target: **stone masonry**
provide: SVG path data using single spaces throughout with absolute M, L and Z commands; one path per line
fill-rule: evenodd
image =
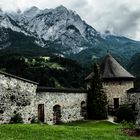
M 128 103 L 127 94 L 127 90 L 130 90 L 128 89 L 133 88 L 133 81 L 117 81 L 113 82 L 109 81 L 110 82 L 105 82 L 103 83 L 103 87 L 107 96 L 108 102 L 109 100 L 109 105 L 114 105 L 114 100 L 112 99 L 116 98 L 119 98 L 119 105 L 125 104 Z
M 37 92 L 37 105 L 42 104 L 44 104 L 44 110 L 45 118 L 44 122 L 48 123 L 49 124 L 53 124 L 53 108 L 55 105 L 59 105 L 61 108 L 61 121 L 64 122 L 69 122 L 78 120 L 82 120 L 83 118 L 80 113 L 81 111 L 81 103 L 82 101 L 86 102 L 87 96 L 87 94 L 85 93 L 72 93 L 62 92 L 58 91 L 60 92 Z
M 140 129 L 140 90 L 138 91 L 133 91 L 129 90 L 127 94 L 129 103 L 131 104 L 135 104 L 135 110 L 137 111 L 136 122 L 136 127 Z
M 28 80 L 12 75 L 6 73 L 0 72 L 0 124 L 6 123 L 10 123 L 11 118 L 17 114 L 20 114 L 22 118 L 24 123 L 29 123 L 33 120 L 39 121 L 38 118 L 39 114 L 38 113 L 39 110 L 38 105 L 43 103 L 44 107 L 44 122 L 48 123 L 49 124 L 53 124 L 54 113 L 53 108 L 55 105 L 59 105 L 61 108 L 61 121 L 64 122 L 68 122 L 72 121 L 81 120 L 84 118 L 81 114 L 81 104 L 83 101 L 86 105 L 87 94 L 85 91 L 81 92 L 80 90 L 73 90 L 69 89 L 65 90 L 59 89 L 59 91 L 56 91 L 56 89 L 52 91 L 36 91 L 37 89 L 37 83 Z
M 37 85 L 36 84 L 29 81 L 28 82 L 24 79 L 17 78 L 16 76 L 14 77 L 11 75 L 0 73 L 0 124 L 5 123 L 9 123 L 12 117 L 16 114 L 21 114 L 24 123 L 29 123 L 33 118 L 35 114 L 35 108 L 34 108 L 36 92 Z
M 16 114 L 21 114 L 24 123 L 29 123 L 33 120 L 37 120 L 38 122 L 39 113 L 39 109 L 38 107 L 40 104 L 44 106 L 44 117 L 44 122 L 50 124 L 54 124 L 54 106 L 58 105 L 60 108 L 61 115 L 60 117 L 62 122 L 69 122 L 73 121 L 82 120 L 84 119 L 84 117 L 81 113 L 82 105 L 84 102 L 86 106 L 87 95 L 86 91 L 67 89 L 54 89 L 50 88 L 50 89 L 46 88 L 42 90 L 37 87 L 37 83 L 18 77 L 11 75 L 6 73 L 0 72 L 0 124 L 7 123 L 9 123 L 12 117 Z M 115 98 L 119 98 L 119 105 L 127 103 L 131 104 L 135 103 L 136 105 L 136 110 L 139 110 L 137 118 L 136 123 L 137 128 L 140 128 L 140 90 L 139 92 L 131 91 L 133 92 L 128 92 L 129 89 L 133 88 L 133 81 L 123 81 L 119 80 L 121 81 L 114 81 L 103 82 L 103 87 L 107 96 L 109 101 L 109 105 L 113 105 L 113 99 Z

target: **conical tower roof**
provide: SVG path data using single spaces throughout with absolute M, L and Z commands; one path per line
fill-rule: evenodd
M 101 77 L 104 79 L 109 79 L 107 80 L 111 79 L 109 80 L 113 79 L 111 80 L 116 79 L 132 79 L 136 78 L 132 75 L 121 66 L 109 53 L 108 55 L 106 55 L 102 62 L 100 66 L 101 73 Z M 92 72 L 85 80 L 90 80 L 92 78 L 93 74 Z
M 134 78 L 134 76 L 132 75 L 121 66 L 109 53 L 108 55 L 106 55 L 100 66 L 102 78 Z

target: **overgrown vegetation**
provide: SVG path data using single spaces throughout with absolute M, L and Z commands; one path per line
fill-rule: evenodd
M 130 122 L 134 122 L 135 120 L 135 116 L 134 112 L 131 107 L 130 107 L 127 105 L 124 105 L 120 106 L 117 112 L 117 122 L 122 122 L 123 121 Z
M 23 123 L 23 120 L 21 114 L 17 113 L 16 112 L 12 118 L 11 117 L 10 123 Z
M 124 120 L 121 122 L 122 129 L 123 128 L 124 129 L 125 128 L 129 128 L 134 129 L 135 128 L 135 124 L 132 122 L 128 122 Z
M 80 88 L 82 88 L 84 87 L 84 79 L 86 75 L 86 69 L 85 69 L 80 65 L 76 62 L 68 59 L 55 56 L 51 55 L 49 55 L 42 57 L 43 56 L 37 57 L 28 57 L 17 55 L 1 55 L 0 58 L 0 69 L 9 73 L 34 81 L 38 82 L 41 86 L 58 87 Z
M 88 117 L 90 119 L 106 119 L 107 117 L 107 109 L 106 105 L 108 104 L 107 99 L 107 97 L 105 93 L 104 92 L 102 83 L 100 75 L 100 71 L 99 67 L 95 62 L 94 67 L 94 75 L 93 75 L 91 83 L 90 88 L 88 91 L 87 107 Z

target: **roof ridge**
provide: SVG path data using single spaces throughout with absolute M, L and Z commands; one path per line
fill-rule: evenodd
M 0 70 L 0 74 L 2 74 L 6 76 L 14 78 L 20 80 L 30 83 L 32 83 L 38 85 L 38 83 L 24 78 L 16 76 L 17 75 L 14 75 L 4 72 Z

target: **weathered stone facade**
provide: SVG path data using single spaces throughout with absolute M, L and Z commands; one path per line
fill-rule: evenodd
M 103 88 L 105 93 L 106 93 L 108 101 L 109 102 L 108 105 L 114 105 L 114 98 L 119 98 L 119 105 L 121 105 L 127 103 L 128 103 L 127 93 L 127 89 L 128 91 L 129 89 L 134 87 L 134 82 L 132 81 L 124 81 L 126 80 L 122 81 L 121 80 L 119 81 L 104 81 L 103 84 Z M 88 82 L 87 85 L 87 91 L 90 87 L 90 82 Z
M 54 123 L 53 121 L 54 115 L 53 108 L 55 105 L 59 105 L 61 108 L 61 121 L 64 122 L 69 122 L 78 120 L 82 120 L 83 118 L 83 117 L 80 112 L 81 112 L 81 104 L 83 100 L 86 104 L 87 94 L 85 93 L 72 93 L 65 92 L 65 94 L 62 90 L 62 92 L 58 91 L 60 92 L 37 92 L 37 107 L 39 104 L 43 104 L 44 106 L 44 117 L 45 115 L 44 122 L 45 122 L 49 124 L 53 124 Z
M 135 108 L 136 110 L 140 110 L 140 91 L 139 93 L 133 92 L 135 93 L 127 93 L 128 98 L 128 102 L 131 104 L 135 104 Z
M 140 91 L 138 92 L 134 91 L 130 92 L 132 91 L 128 91 L 127 95 L 128 97 L 128 101 L 130 104 L 134 104 L 135 105 L 135 109 L 137 113 L 136 120 L 136 127 L 139 128 L 140 128 Z
M 81 103 L 85 103 L 86 105 L 87 93 L 85 92 L 81 92 L 81 90 L 61 89 L 58 90 L 60 91 L 56 91 L 56 89 L 53 89 L 53 91 L 45 91 L 37 92 L 37 83 L 12 75 L 6 73 L 0 72 L 0 124 L 7 123 L 9 123 L 12 117 L 16 115 L 16 114 L 20 114 L 22 118 L 24 123 L 29 123 L 33 120 L 39 121 L 38 120 L 39 116 L 38 112 L 39 112 L 38 107 L 40 104 L 44 106 L 44 113 L 42 117 L 44 118 L 44 122 L 45 122 L 49 124 L 53 124 L 54 122 L 54 112 L 53 108 L 55 105 L 59 105 L 61 110 L 61 121 L 64 122 L 68 122 L 73 121 L 80 120 L 84 118 L 81 113 Z
M 83 110 L 83 106 L 85 106 L 86 106 L 87 94 L 87 92 L 83 90 L 69 89 L 60 89 L 41 87 L 37 87 L 37 83 L 12 75 L 6 73 L 0 72 L 0 124 L 5 123 L 9 123 L 12 117 L 16 114 L 21 114 L 24 123 L 30 123 L 34 118 L 36 121 L 40 121 L 50 124 L 54 124 L 58 118 L 57 117 L 59 117 L 60 121 L 63 122 L 68 122 L 80 120 L 84 119 L 85 115 L 85 107 L 84 108 L 84 113 Z M 110 105 L 114 105 L 114 100 L 115 98 L 119 99 L 119 105 L 127 103 L 131 104 L 135 103 L 136 104 L 136 108 L 139 112 L 137 118 L 136 124 L 139 129 L 140 125 L 140 91 L 138 92 L 128 92 L 129 89 L 133 88 L 133 80 L 128 80 L 124 79 L 126 80 L 120 80 L 114 81 L 116 80 L 104 81 L 103 83 L 103 87 Z M 90 84 L 88 82 L 87 87 L 90 88 Z M 58 116 L 57 115 L 58 112 Z
M 103 60 L 100 65 L 100 74 L 101 78 L 103 81 L 103 88 L 107 96 L 108 101 L 109 101 L 108 105 L 108 109 L 109 113 L 114 114 L 119 107 L 119 105 L 127 104 L 131 104 L 135 103 L 136 104 L 136 108 L 135 109 L 139 111 L 138 114 L 136 123 L 137 127 L 139 127 L 140 129 L 140 94 L 139 94 L 135 92 L 135 89 L 128 91 L 130 89 L 134 87 L 134 81 L 135 77 L 123 68 L 111 55 L 112 54 L 107 54 Z M 93 77 L 94 78 L 95 71 L 91 73 L 84 79 L 87 81 L 87 89 L 92 88 L 90 87 L 91 83 Z M 132 92 L 130 93 L 129 93 L 130 91 Z M 140 93 L 140 89 L 139 92 Z
M 34 105 L 35 101 L 36 91 L 37 85 L 36 84 L 31 82 L 32 81 L 26 81 L 25 79 L 14 77 L 11 75 L 0 73 L 0 124 L 5 123 L 9 123 L 12 117 L 16 114 L 21 114 L 24 123 L 28 123 L 31 121 L 35 114 L 35 110 Z
M 134 84 L 133 86 L 133 81 L 113 81 L 115 82 L 111 81 L 107 81 L 109 82 L 104 82 L 103 85 L 103 87 L 107 96 L 108 102 L 109 100 L 109 105 L 114 105 L 114 98 L 119 98 L 119 105 L 125 104 L 128 103 L 127 94 L 127 90 L 130 90 L 128 89 L 133 88 Z

